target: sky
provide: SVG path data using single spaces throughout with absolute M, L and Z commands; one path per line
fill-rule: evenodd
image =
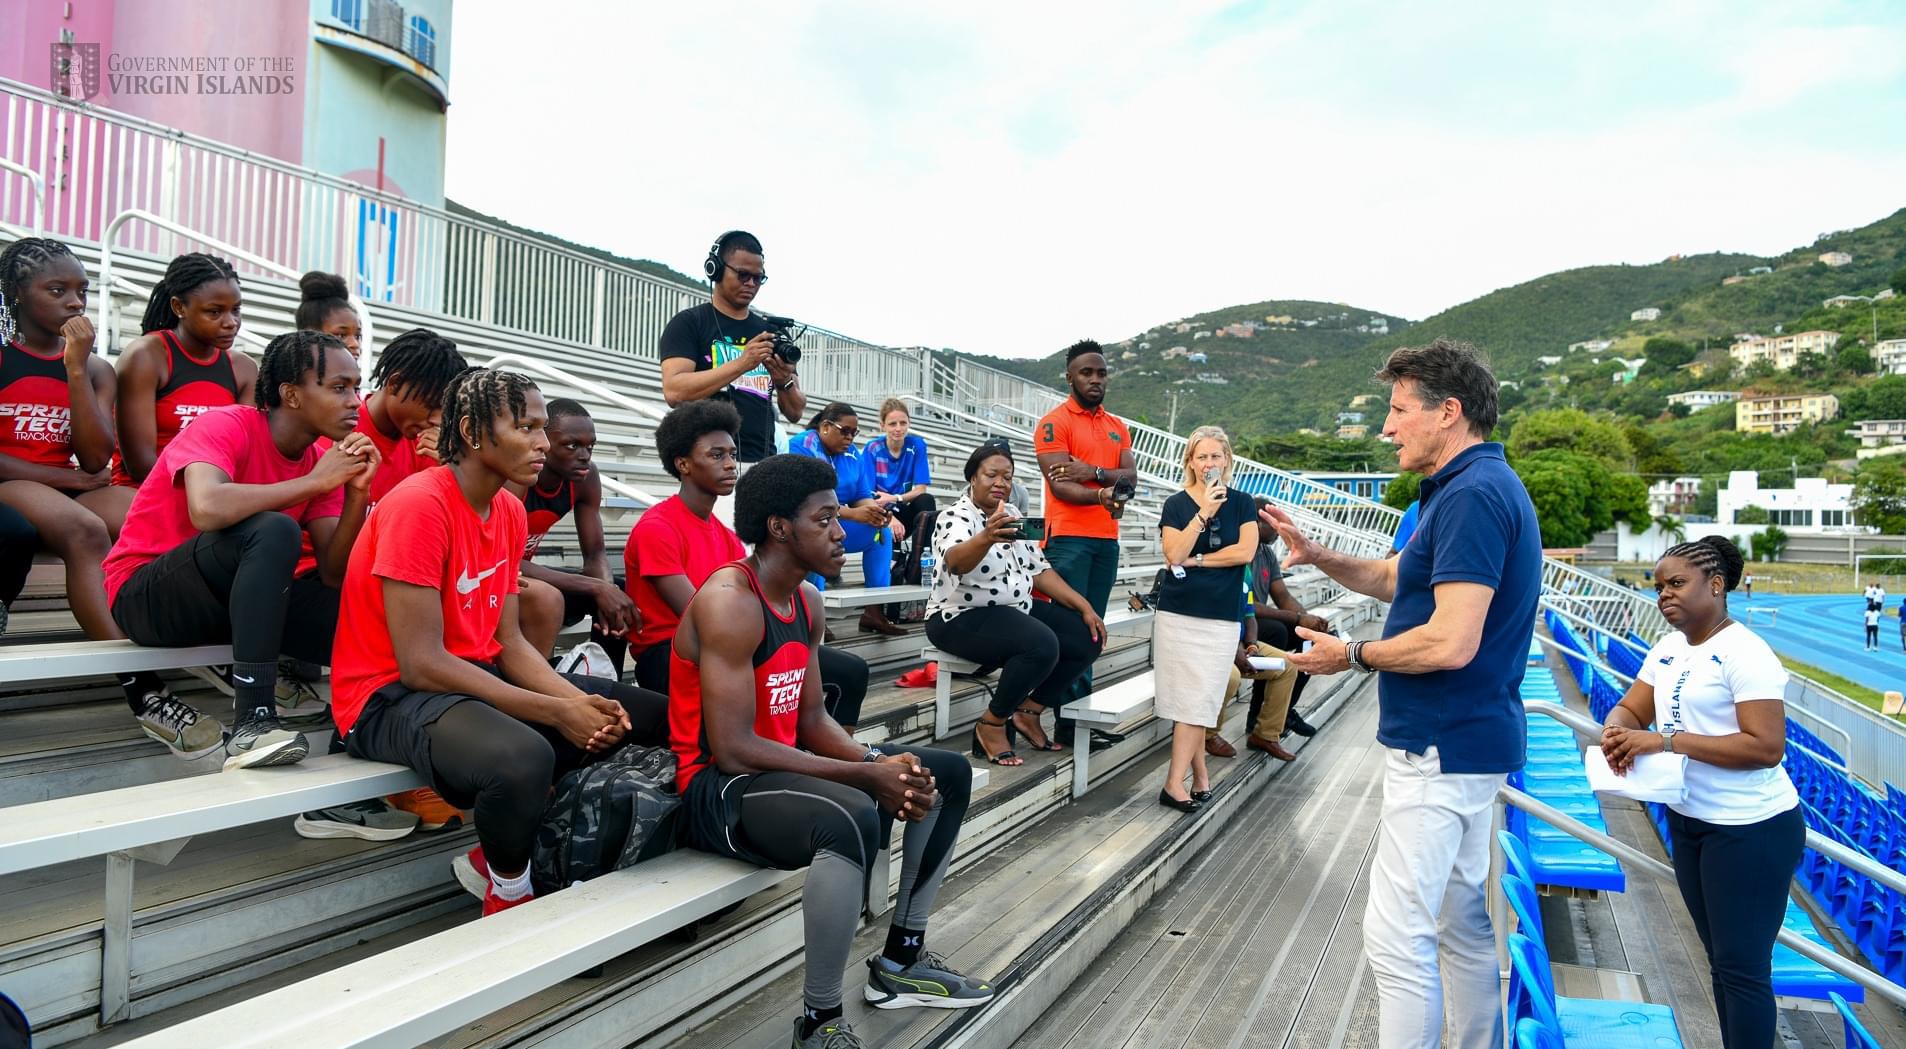
M 1414 319 L 1558 269 L 1720 250 L 1772 255 L 1906 207 L 1906 4 L 1895 2 L 1408 3 L 1064 2 L 681 4 L 571 0 L 551 7 L 547 30 L 528 25 L 521 4 L 461 3 L 455 7 L 446 193 L 455 201 L 510 221 L 697 275 L 710 242 L 725 229 L 745 228 L 762 239 L 769 277 L 756 306 L 877 343 L 1039 357 L 1084 336 L 1112 341 L 1196 312 L 1271 298 L 1334 301 Z

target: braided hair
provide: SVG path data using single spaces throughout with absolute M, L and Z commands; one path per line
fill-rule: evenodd
M 171 307 L 172 298 L 183 298 L 203 285 L 221 280 L 240 281 L 236 271 L 228 261 L 217 256 L 196 252 L 179 255 L 169 264 L 163 277 L 154 287 L 141 320 L 140 331 L 144 333 L 172 329 L 180 319 Z
M 529 378 L 521 374 L 493 369 L 473 368 L 463 372 L 452 380 L 444 394 L 442 427 L 438 448 L 442 463 L 453 464 L 459 462 L 469 447 L 463 429 L 464 422 L 468 420 L 471 433 L 480 437 L 492 434 L 494 422 L 507 410 L 514 422 L 519 422 L 526 410 L 526 394 L 538 388 Z
M 328 352 L 331 348 L 344 349 L 343 343 L 334 336 L 321 332 L 294 330 L 277 336 L 267 346 L 259 363 L 254 395 L 257 406 L 268 411 L 281 405 L 280 387 L 284 384 L 298 385 L 306 372 L 315 369 L 317 378 L 321 383 L 325 376 Z
M 343 277 L 323 271 L 309 271 L 301 277 L 299 283 L 301 297 L 293 320 L 298 328 L 318 331 L 334 311 L 341 309 L 355 310 L 350 301 L 348 285 Z
M 73 252 L 63 243 L 54 239 L 29 237 L 16 240 L 0 251 L 0 342 L 11 341 L 17 331 L 21 300 L 27 285 L 34 277 L 62 257 L 73 258 Z
M 453 341 L 427 328 L 415 328 L 401 334 L 387 344 L 375 363 L 371 377 L 376 386 L 420 400 L 432 410 L 443 407 L 448 387 L 456 377 L 469 370 L 470 366 Z
M 1671 547 L 1661 556 L 1681 558 L 1708 577 L 1719 577 L 1723 580 L 1725 592 L 1734 590 L 1741 582 L 1744 565 L 1744 559 L 1738 547 L 1730 540 L 1722 536 L 1708 536 L 1696 541 L 1686 542 Z

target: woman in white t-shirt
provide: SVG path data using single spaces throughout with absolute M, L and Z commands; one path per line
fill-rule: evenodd
M 1723 1045 L 1728 1049 L 1764 1049 L 1773 1043 L 1776 1013 L 1771 981 L 1771 953 L 1786 907 L 1789 885 L 1804 848 L 1806 831 L 1797 794 L 1784 769 L 1786 671 L 1765 641 L 1729 617 L 1725 596 L 1741 579 L 1743 559 L 1737 547 L 1724 537 L 1710 537 L 1672 547 L 1654 567 L 1659 609 L 1674 629 L 1650 650 L 1636 681 L 1607 719 L 1601 746 L 1613 770 L 1626 773 L 1638 756 L 1667 752 L 1687 756 L 1685 799 L 1670 806 L 1669 823 L 1677 882 L 1708 955 Z
M 1881 609 L 1875 605 L 1869 604 L 1864 613 L 1865 635 L 1865 650 L 1870 651 L 1877 651 L 1879 647 L 1879 624 L 1881 616 Z

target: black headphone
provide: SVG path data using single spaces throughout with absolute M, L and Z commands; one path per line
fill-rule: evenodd
M 730 230 L 720 235 L 710 248 L 703 267 L 705 273 L 711 284 L 718 284 L 725 270 L 724 251 L 728 240 L 746 231 Z

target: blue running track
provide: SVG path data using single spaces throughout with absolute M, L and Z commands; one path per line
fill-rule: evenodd
M 1750 601 L 1737 592 L 1729 598 L 1730 613 L 1770 643 L 1780 654 L 1820 668 L 1879 691 L 1906 690 L 1906 651 L 1902 651 L 1898 618 L 1882 615 L 1879 632 L 1880 651 L 1864 651 L 1863 614 L 1865 601 L 1859 593 L 1840 595 L 1780 595 L 1761 592 Z M 1888 594 L 1887 610 L 1897 610 L 1901 595 Z M 1770 625 L 1767 610 L 1778 609 L 1775 625 Z

